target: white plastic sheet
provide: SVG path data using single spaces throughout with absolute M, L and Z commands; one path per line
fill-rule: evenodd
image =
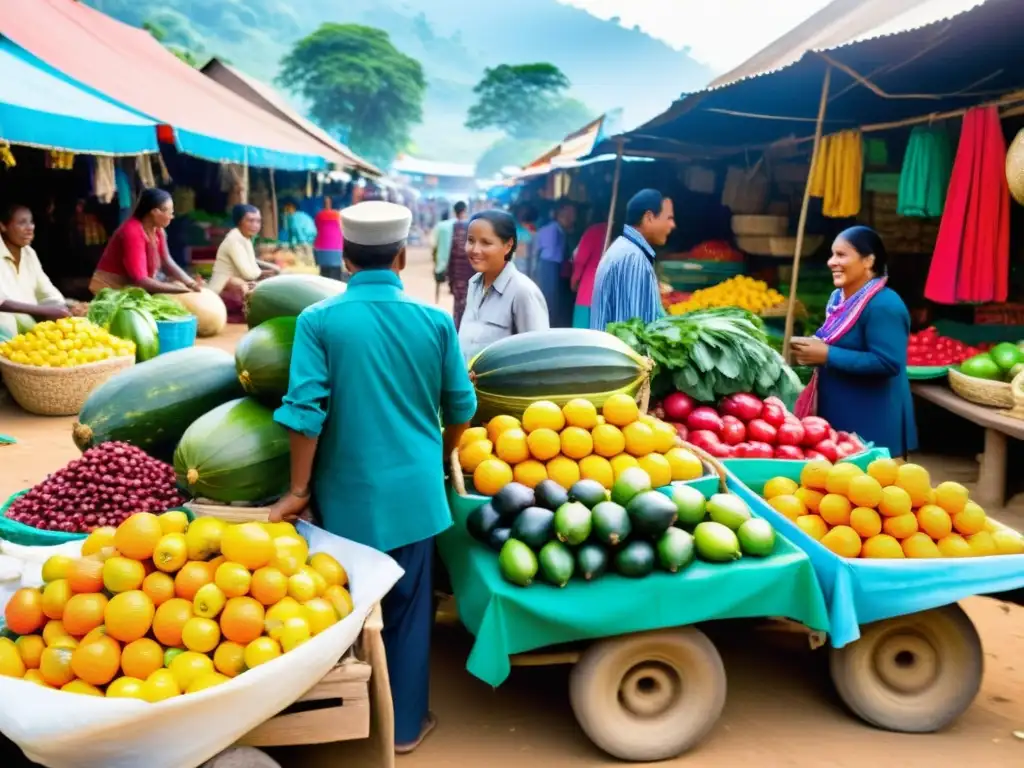
M 298 529 L 309 541 L 311 552 L 328 552 L 340 561 L 348 570 L 355 611 L 333 627 L 276 660 L 248 671 L 220 687 L 154 704 L 128 699 L 102 699 L 50 690 L 22 680 L 0 677 L 0 731 L 18 745 L 32 761 L 54 768 L 194 768 L 226 748 L 256 726 L 288 707 L 322 678 L 358 638 L 367 614 L 404 573 L 393 559 L 377 551 L 333 535 L 302 522 Z

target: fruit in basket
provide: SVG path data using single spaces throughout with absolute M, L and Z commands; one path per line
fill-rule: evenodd
M 624 507 L 612 501 L 603 501 L 594 506 L 591 513 L 593 536 L 598 542 L 610 546 L 616 546 L 627 539 L 632 534 L 632 526 L 628 512 Z
M 555 535 L 554 529 L 555 515 L 553 511 L 539 507 L 529 507 L 517 515 L 511 527 L 511 534 L 513 539 L 525 544 L 536 552 Z
M 785 302 L 785 297 L 777 291 L 768 287 L 767 283 L 761 280 L 757 280 L 745 275 L 737 275 L 713 286 L 695 291 L 690 296 L 688 300 L 670 306 L 669 313 L 673 315 L 681 315 L 695 310 L 719 307 L 737 307 L 748 310 L 756 314 L 777 306 Z
M 967 359 L 979 353 L 979 350 L 953 338 L 941 336 L 935 327 L 930 327 L 917 333 L 910 335 L 908 343 L 907 358 L 907 366 L 926 367 L 932 367 L 951 366 L 960 364 Z
M 136 350 L 133 342 L 118 337 L 83 318 L 74 317 L 39 323 L 30 330 L 0 344 L 0 356 L 16 364 L 38 367 L 55 368 L 68 368 L 118 357 L 135 356 Z
M 18 590 L 10 597 L 5 608 L 4 616 L 7 627 L 13 632 L 20 635 L 28 635 L 42 629 L 47 619 L 44 609 L 43 595 L 38 590 L 23 588 Z
M 555 513 L 554 522 L 554 530 L 556 538 L 561 542 L 573 546 L 577 546 L 583 543 L 590 536 L 592 529 L 592 514 L 590 509 L 581 503 L 574 500 L 562 505 Z
M 993 360 L 989 353 L 982 353 L 964 360 L 960 365 L 960 372 L 969 377 L 993 381 L 1002 381 L 1005 377 L 1005 373 L 1001 367 Z
M 254 290 L 247 295 L 245 302 L 246 321 L 250 329 L 254 328 L 273 318 L 282 317 L 297 317 L 306 307 L 343 292 L 346 287 L 344 283 L 315 275 L 290 274 L 278 276 L 259 282 Z
M 239 340 L 235 350 L 235 363 L 239 381 L 246 393 L 275 406 L 287 392 L 292 348 L 295 334 L 296 317 L 279 317 L 268 320 L 252 329 Z
M 476 540 L 486 544 L 493 529 L 499 526 L 502 518 L 495 509 L 492 502 L 488 502 L 473 510 L 466 518 L 466 527 L 468 532 Z
M 737 496 L 730 494 L 716 493 L 707 501 L 706 508 L 709 519 L 714 522 L 722 524 L 734 531 L 738 530 L 740 526 L 752 518 L 751 511 L 744 501 Z
M 774 552 L 775 542 L 775 531 L 766 520 L 759 518 L 751 518 L 740 525 L 736 532 L 739 543 L 743 554 L 759 557 L 766 557 Z

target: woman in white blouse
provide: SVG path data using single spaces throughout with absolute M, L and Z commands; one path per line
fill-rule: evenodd
M 218 249 L 209 286 L 211 290 L 225 298 L 234 298 L 240 301 L 254 286 L 257 281 L 279 273 L 279 267 L 257 259 L 252 239 L 258 235 L 262 227 L 262 220 L 260 210 L 253 205 L 239 204 L 234 207 L 232 213 L 235 226 L 225 237 Z
M 0 339 L 12 337 L 30 328 L 36 321 L 53 320 L 70 316 L 64 297 L 45 274 L 36 253 L 31 246 L 35 232 L 35 225 L 31 211 L 24 205 L 12 205 L 0 214 Z

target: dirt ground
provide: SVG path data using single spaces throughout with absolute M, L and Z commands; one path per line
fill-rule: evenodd
M 734 627 L 715 627 L 712 634 L 725 662 L 730 690 L 724 714 L 703 745 L 687 756 L 662 765 L 725 768 L 756 762 L 759 768 L 859 768 L 881 764 L 895 768 L 927 768 L 968 763 L 978 768 L 1024 765 L 1024 735 L 1013 735 L 1024 726 L 1024 609 L 985 598 L 973 598 L 962 604 L 976 625 L 985 648 L 985 673 L 981 692 L 965 715 L 944 733 L 916 736 L 887 733 L 867 726 L 843 709 L 829 682 L 825 652 L 810 652 L 801 637 L 741 631 Z M 529 762 L 541 768 L 578 768 L 621 764 L 597 750 L 578 728 L 568 702 L 566 667 L 516 668 L 508 682 L 495 690 L 468 674 L 464 667 L 472 640 L 459 626 L 438 626 L 434 636 L 432 702 L 440 726 L 415 754 L 398 758 L 399 768 L 511 768 Z M 79 454 L 70 440 L 71 419 L 29 417 L 9 402 L 0 404 L 0 432 L 17 437 L 18 444 L 0 449 L 0 498 L 33 484 Z M 325 746 L 276 750 L 273 755 L 287 768 L 317 768 L 342 764 L 350 768 L 374 768 L 381 763 L 367 743 L 352 742 Z M 408 292 L 428 302 L 435 299 L 427 252 L 414 250 L 405 279 Z M 924 457 L 936 476 L 972 481 L 973 463 Z M 230 350 L 243 330 L 233 325 L 212 343 Z M 1018 496 L 1003 518 L 1018 524 L 1022 499 Z M 444 290 L 441 301 L 450 308 L 450 298 Z

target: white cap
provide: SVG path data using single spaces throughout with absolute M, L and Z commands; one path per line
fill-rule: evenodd
M 341 210 L 344 237 L 347 242 L 367 246 L 387 245 L 408 239 L 412 216 L 410 209 L 404 206 L 384 201 L 365 201 Z

